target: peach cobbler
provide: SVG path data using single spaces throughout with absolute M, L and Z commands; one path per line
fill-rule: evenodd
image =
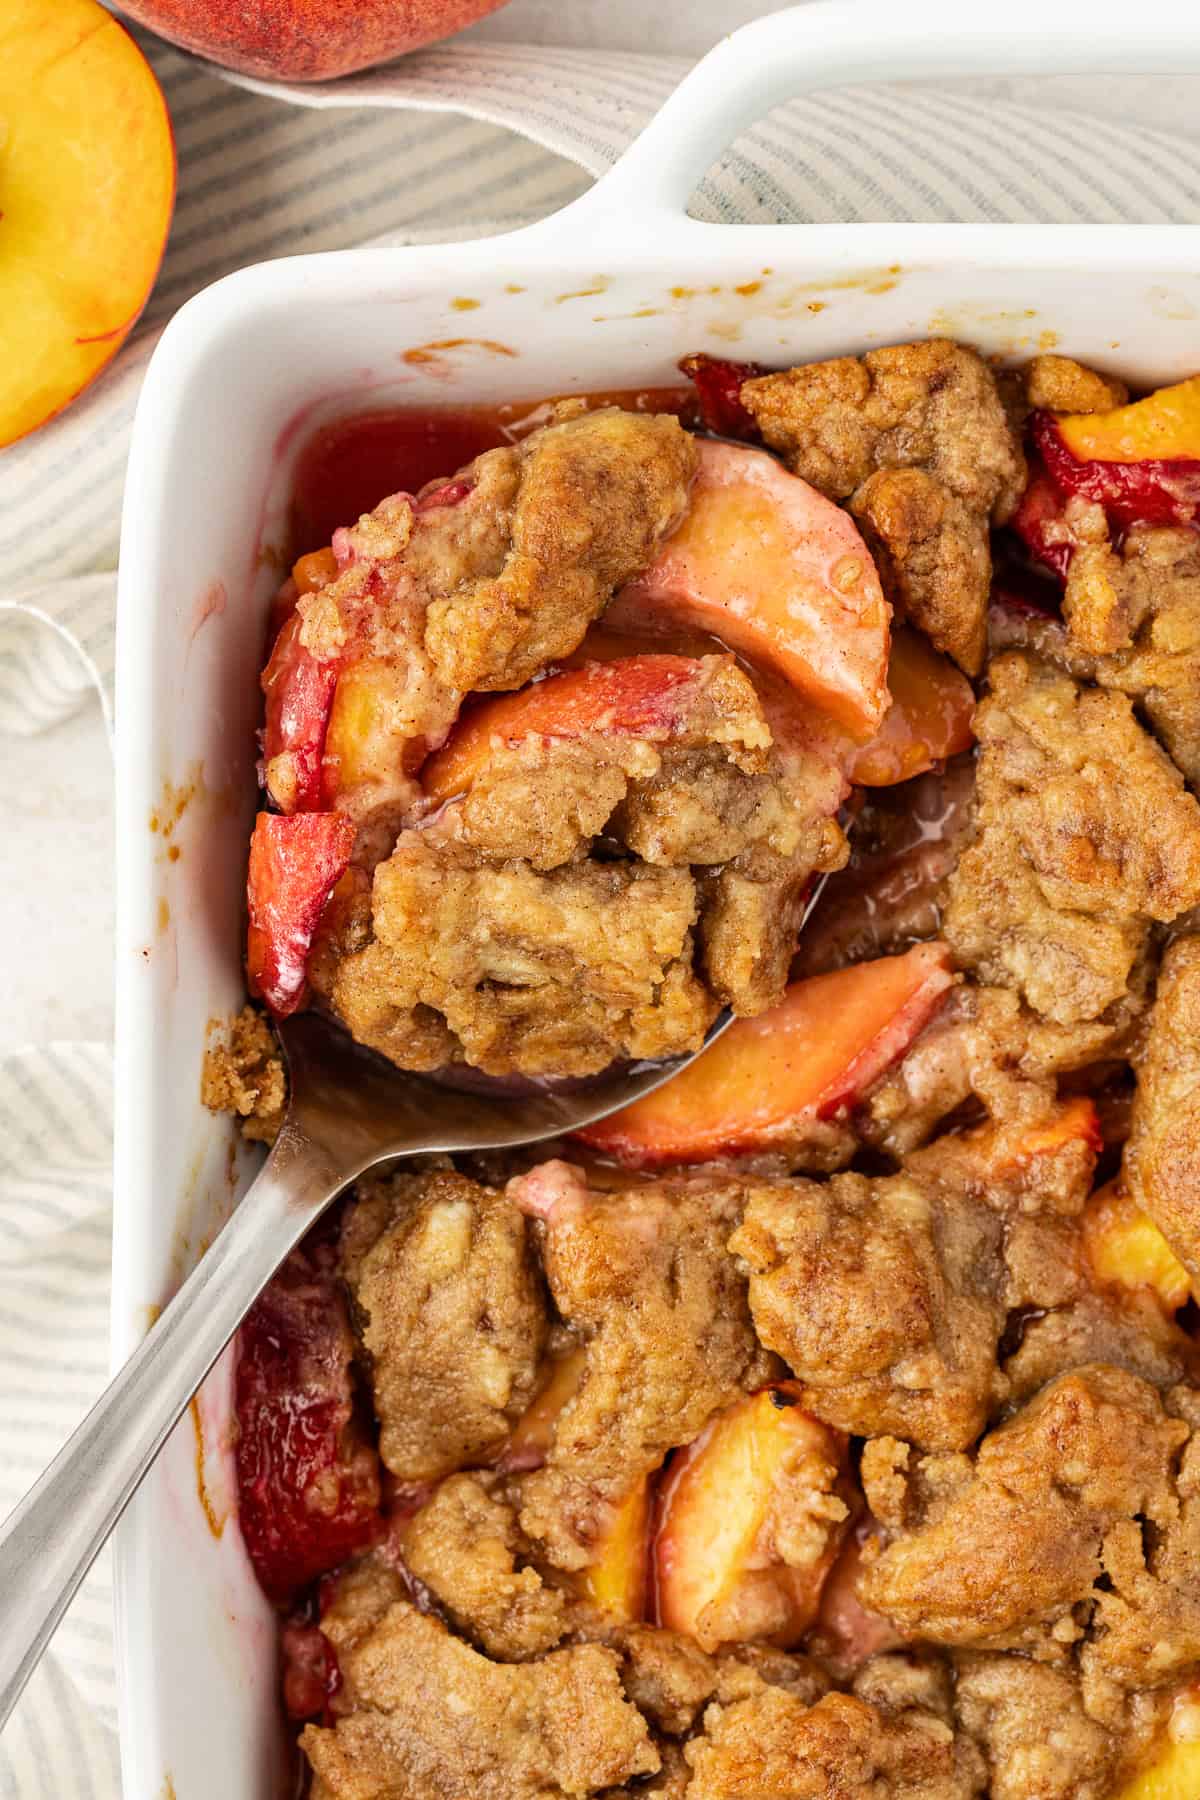
M 1151 1800 L 1200 1795 L 1200 1270 L 1200 377 L 1132 401 L 1119 382 L 1057 355 L 998 372 L 967 346 L 932 340 L 776 371 L 689 356 L 690 388 L 433 418 L 372 418 L 374 485 L 331 503 L 345 431 L 310 489 L 300 557 L 271 617 L 259 812 L 249 856 L 249 986 L 273 1016 L 313 1005 L 402 1070 L 572 1079 L 697 1048 L 723 1008 L 735 1022 L 683 1076 L 572 1139 L 518 1155 L 427 1159 L 359 1184 L 286 1263 L 242 1328 L 236 1381 L 241 1530 L 260 1582 L 282 1614 L 283 1691 L 315 1800 Z M 283 1093 L 262 1013 L 245 1014 L 209 1095 L 269 1136 Z

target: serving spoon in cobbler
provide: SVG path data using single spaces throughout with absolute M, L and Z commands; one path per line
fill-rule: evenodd
M 313 1011 L 283 1020 L 278 1031 L 288 1065 L 289 1103 L 281 1132 L 264 1165 L 219 1236 L 43 1476 L 19 1504 L 0 1531 L 0 1579 L 4 1629 L 0 1636 L 0 1726 L 7 1718 L 85 1574 L 200 1384 L 277 1268 L 338 1196 L 365 1173 L 414 1155 L 517 1149 L 581 1130 L 658 1088 L 694 1061 L 731 1021 L 727 1012 L 714 1022 L 700 1051 L 652 1064 L 625 1065 L 590 1082 L 509 1090 L 484 1082 L 469 1090 L 396 1070 Z

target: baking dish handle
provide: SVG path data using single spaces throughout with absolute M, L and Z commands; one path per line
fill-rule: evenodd
M 816 0 L 754 21 L 725 38 L 695 66 L 620 160 L 573 209 L 618 214 L 625 226 L 650 225 L 664 214 L 683 215 L 699 181 L 736 136 L 774 107 L 804 93 L 867 83 L 949 79 L 975 75 L 998 76 L 1061 74 L 1200 74 L 1200 7 L 1180 7 L 1177 0 L 1145 0 L 1140 6 L 1090 7 L 1085 20 L 1060 0 L 1009 0 L 999 8 L 973 6 L 969 0 L 919 0 L 902 6 L 894 0 Z

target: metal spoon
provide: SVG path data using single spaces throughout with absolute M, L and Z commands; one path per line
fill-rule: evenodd
M 702 1052 L 651 1065 L 635 1065 L 586 1085 L 501 1096 L 465 1091 L 398 1071 L 358 1046 L 315 1013 L 303 1013 L 285 1022 L 279 1031 L 289 1070 L 290 1101 L 283 1128 L 261 1171 L 216 1240 L 66 1445 L 0 1529 L 0 1727 L 6 1721 L 75 1592 L 195 1391 L 278 1266 L 339 1194 L 367 1171 L 414 1154 L 516 1148 L 580 1129 L 654 1091 Z M 711 1027 L 702 1050 L 731 1022 L 726 1013 Z

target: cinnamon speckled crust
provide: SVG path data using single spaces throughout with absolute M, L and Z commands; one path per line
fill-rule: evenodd
M 1129 995 L 1146 952 L 1151 921 L 1169 921 L 1200 901 L 1200 808 L 1170 761 L 1138 723 L 1127 698 L 1086 688 L 1030 656 L 1013 652 L 993 660 L 989 672 L 992 694 L 976 711 L 975 728 L 980 744 L 976 835 L 950 878 L 943 928 L 958 960 L 986 982 L 1016 988 L 1037 1012 L 1061 1025 L 1097 1020 Z
M 333 538 L 340 571 L 331 583 L 300 600 L 301 641 L 315 657 L 368 666 L 372 682 L 370 714 L 355 721 L 358 769 L 352 783 L 339 783 L 339 807 L 364 820 L 380 809 L 401 817 L 418 796 L 411 776 L 423 753 L 442 742 L 467 692 L 520 687 L 549 661 L 573 651 L 617 588 L 647 567 L 685 510 L 697 459 L 695 442 L 671 415 L 638 414 L 609 408 L 544 427 L 516 445 L 486 452 L 460 473 L 452 488 L 469 482 L 469 492 L 446 502 L 395 494 Z
M 1200 937 L 1178 938 L 1166 951 L 1159 972 L 1156 996 L 1144 1045 L 1135 1063 L 1138 1084 L 1125 1160 L 1125 1178 L 1131 1194 L 1153 1218 L 1195 1281 L 1200 1284 Z
M 819 1418 L 858 1435 L 896 1432 L 931 1449 L 963 1448 L 974 1440 L 1004 1388 L 995 1360 L 1005 1312 L 1000 1274 L 1002 1229 L 998 1217 L 958 1196 L 949 1204 L 906 1174 L 873 1180 L 845 1173 L 824 1184 L 801 1180 L 756 1188 L 729 1246 L 750 1268 L 750 1307 L 761 1342 L 781 1355 L 806 1388 L 806 1404 Z
M 374 940 L 338 964 L 329 994 L 333 1008 L 357 1039 L 406 1068 L 427 1068 L 463 1059 L 492 1075 L 583 1075 L 598 1072 L 620 1057 L 663 1057 L 699 1047 L 718 1007 L 694 973 L 691 934 L 699 908 L 691 872 L 625 862 L 578 861 L 542 873 L 519 861 L 498 864 L 463 846 L 425 833 L 408 833 L 375 872 L 372 903 Z
M 225 1025 L 216 1020 L 210 1024 L 211 1039 L 205 1051 L 201 1081 L 201 1100 L 212 1111 L 233 1113 L 241 1122 L 242 1135 L 248 1140 L 273 1144 L 282 1125 L 287 1091 L 284 1068 L 276 1040 L 263 1014 L 249 1005 Z
M 878 559 L 885 588 L 900 617 L 908 615 L 971 675 L 982 665 L 990 571 L 988 526 L 1008 519 L 1025 484 L 1025 463 L 990 370 L 974 351 L 944 339 L 873 350 L 861 358 L 839 358 L 747 380 L 739 396 L 771 447 L 781 453 L 790 468 L 832 498 L 849 501 Z
M 1025 1659 L 979 1653 L 961 1653 L 956 1659 L 955 1703 L 962 1725 L 983 1751 L 988 1767 L 990 1800 L 1107 1800 L 1123 1754 L 1120 1742 L 1085 1712 L 1077 1680 L 1068 1672 Z
M 1056 354 L 1042 354 L 1032 359 L 1024 372 L 1028 402 L 1031 407 L 1069 413 L 1091 413 L 1107 411 L 1126 404 L 1130 392 L 1121 380 L 1102 374 L 1068 357 Z
M 382 1459 L 393 1474 L 406 1481 L 429 1481 L 480 1459 L 502 1442 L 532 1396 L 547 1330 L 544 1301 L 524 1218 L 504 1195 L 450 1172 L 373 1178 L 359 1184 L 356 1199 L 344 1216 L 340 1250 L 341 1269 L 351 1292 L 364 1347 L 369 1356 Z
M 300 1740 L 311 1765 L 333 1800 L 386 1800 L 390 1797 L 472 1796 L 472 1800 L 579 1800 L 661 1767 L 641 1714 L 623 1697 L 615 1653 L 592 1645 L 556 1650 L 534 1664 L 497 1665 L 451 1636 L 442 1624 L 398 1600 L 355 1643 L 338 1646 L 340 1667 L 357 1703 L 331 1730 L 308 1726 Z
M 915 468 L 877 471 L 858 488 L 848 504 L 879 567 L 882 583 L 899 616 L 907 618 L 968 673 L 976 676 L 982 667 L 986 638 L 986 614 L 991 575 L 988 519 L 924 470 Z
M 842 1800 L 966 1800 L 985 1791 L 983 1763 L 974 1745 L 939 1717 L 915 1707 L 892 1715 L 852 1695 L 830 1693 L 811 1707 L 776 1688 L 726 1708 L 713 1706 L 705 1716 L 705 1731 L 685 1747 L 684 1755 L 693 1772 L 687 1800 Z
M 496 1661 L 528 1661 L 555 1647 L 569 1626 L 568 1598 L 562 1591 L 547 1586 L 526 1559 L 527 1548 L 518 1529 L 514 1512 L 497 1490 L 497 1478 L 477 1473 L 462 1473 L 443 1479 L 429 1499 L 405 1525 L 400 1539 L 405 1566 L 445 1609 L 456 1628 Z
M 1173 1468 L 1189 1427 L 1165 1413 L 1159 1392 L 1133 1374 L 1102 1364 L 1090 1364 L 1054 1380 L 1008 1423 L 985 1436 L 975 1456 L 918 1456 L 896 1439 L 876 1438 L 863 1456 L 863 1478 L 867 1499 L 889 1536 L 864 1563 L 858 1589 L 865 1606 L 888 1617 L 904 1631 L 963 1647 L 1035 1647 L 1046 1638 L 1067 1645 L 1081 1634 L 1077 1613 L 1087 1605 L 1103 1566 L 1104 1546 L 1115 1525 L 1140 1515 L 1164 1529 L 1179 1515 Z
M 549 1164 L 513 1181 L 509 1192 L 544 1220 L 542 1253 L 548 1287 L 561 1316 L 585 1340 L 586 1360 L 580 1385 L 559 1416 L 544 1466 L 522 1481 L 521 1525 L 551 1562 L 567 1570 L 587 1567 L 607 1517 L 639 1478 L 659 1466 L 667 1450 L 691 1442 L 715 1412 L 767 1378 L 770 1369 L 751 1328 L 745 1282 L 724 1246 L 745 1200 L 745 1185 L 735 1179 L 663 1181 L 603 1192 L 591 1190 L 565 1165 Z

